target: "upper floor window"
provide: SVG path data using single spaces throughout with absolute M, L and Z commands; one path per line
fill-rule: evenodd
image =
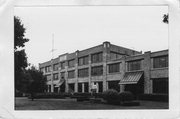
M 78 64 L 79 66 L 88 64 L 89 58 L 88 56 L 84 56 L 86 57 L 82 57 L 78 59 Z
M 58 80 L 58 73 L 54 74 L 53 75 L 53 80 Z
M 51 81 L 51 75 L 46 75 L 46 79 L 47 81 Z
M 78 72 L 78 77 L 88 77 L 89 76 L 89 72 L 88 68 L 84 68 L 86 69 L 79 69 Z
M 68 78 L 74 78 L 75 76 L 75 71 L 73 69 L 72 71 L 68 71 Z
M 103 66 L 94 66 L 96 67 L 92 67 L 91 71 L 91 75 L 94 76 L 103 75 Z
M 154 57 L 153 60 L 153 68 L 159 68 L 168 67 L 168 56 L 161 56 L 159 57 Z
M 65 72 L 61 72 L 61 79 L 65 79 Z
M 129 72 L 130 71 L 141 70 L 141 60 L 135 60 L 137 61 L 132 61 L 128 62 L 127 67 Z
M 50 72 L 51 70 L 51 66 L 46 66 L 45 68 L 45 72 Z
M 65 69 L 65 62 L 61 62 L 60 65 L 61 63 L 61 69 Z
M 44 73 L 45 72 L 45 68 L 43 67 L 44 68 L 40 68 L 40 71 Z
M 93 54 L 91 55 L 91 59 L 92 63 L 102 62 L 103 58 L 103 53 L 101 52 L 99 53 Z
M 54 64 L 53 66 L 53 70 L 56 71 L 58 70 L 59 66 L 58 62 L 57 64 Z
M 68 63 L 68 67 L 74 67 L 75 65 L 75 60 L 73 59 L 74 60 L 69 60 Z
M 109 64 L 109 73 L 113 73 L 121 71 L 120 70 L 120 63 L 116 63 L 114 64 Z
M 110 58 L 111 60 L 115 59 L 119 59 L 122 58 L 122 55 L 118 53 L 114 52 L 111 51 L 110 54 Z

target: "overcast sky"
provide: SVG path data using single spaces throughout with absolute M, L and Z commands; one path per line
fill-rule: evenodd
M 14 10 L 14 14 L 20 17 L 26 29 L 26 37 L 30 39 L 26 44 L 25 48 L 28 58 L 28 62 L 38 66 L 38 63 L 41 63 L 50 60 L 52 56 L 51 52 L 52 46 L 52 34 L 54 34 L 54 47 L 56 50 L 54 53 L 54 57 L 56 57 L 67 52 L 71 53 L 77 50 L 81 50 L 89 48 L 101 44 L 105 41 L 109 41 L 113 44 L 143 52 L 148 51 L 155 51 L 168 49 L 168 24 L 162 23 L 163 15 L 164 14 L 168 13 L 168 6 L 58 6 L 60 7 L 16 7 Z

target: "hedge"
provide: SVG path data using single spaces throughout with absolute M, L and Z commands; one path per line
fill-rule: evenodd
M 35 93 L 34 95 L 34 99 L 39 99 L 46 98 L 50 99 L 48 98 L 58 98 L 56 99 L 61 98 L 70 97 L 71 94 L 69 93 Z M 30 98 L 31 98 L 31 96 L 27 97 Z

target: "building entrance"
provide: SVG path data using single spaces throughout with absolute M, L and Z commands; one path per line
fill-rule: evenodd
M 139 84 L 126 84 L 125 87 L 125 91 L 129 91 L 135 95 L 136 96 L 140 94 L 143 94 L 144 92 L 144 85 L 141 83 L 137 83 Z

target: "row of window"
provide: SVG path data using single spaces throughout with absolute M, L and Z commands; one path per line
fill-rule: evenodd
M 168 67 L 168 56 L 160 56 L 162 57 L 157 57 L 153 58 L 153 68 L 159 68 Z M 135 61 L 131 61 L 127 62 L 127 71 L 131 71 L 140 70 L 142 69 L 142 65 L 141 60 L 137 60 Z M 121 71 L 120 70 L 120 63 L 117 63 L 108 65 L 109 67 L 109 73 L 113 73 Z M 92 67 L 92 70 L 91 75 L 102 75 L 103 71 L 103 67 L 101 66 L 97 66 L 99 67 Z M 82 69 L 77 72 L 79 72 L 78 75 L 79 77 L 83 77 L 88 76 L 88 69 Z M 88 63 L 87 57 L 83 57 L 79 59 L 80 65 L 84 65 Z M 46 66 L 48 67 L 45 67 L 45 72 L 49 72 L 51 71 L 51 67 L 50 66 Z M 72 67 L 73 67 L 74 61 L 75 60 L 72 60 L 68 62 L 69 66 Z M 58 65 L 56 64 L 55 63 L 53 69 L 56 70 L 58 70 Z M 63 69 L 65 66 L 65 62 L 60 64 Z M 70 73 L 70 79 L 73 75 L 71 71 Z M 100 60 L 98 56 L 97 60 L 95 57 L 96 61 L 99 61 Z

